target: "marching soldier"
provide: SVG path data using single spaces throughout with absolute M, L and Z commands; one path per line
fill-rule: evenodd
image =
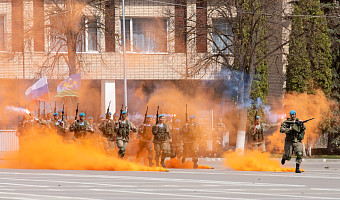
M 60 118 L 59 120 L 59 113 L 54 113 L 53 116 L 52 121 L 48 122 L 50 123 L 50 127 L 53 129 L 55 129 L 60 136 L 65 136 L 67 130 L 67 126 L 69 125 L 66 124 L 67 122 L 65 119 L 63 123 L 61 120 Z
M 116 139 L 116 143 L 119 150 L 118 153 L 118 155 L 122 158 L 124 157 L 127 145 L 129 141 L 129 137 L 130 131 L 137 132 L 137 128 L 135 127 L 133 123 L 126 119 L 127 117 L 127 113 L 126 111 L 122 111 L 121 114 L 121 118 L 115 125 Z
M 164 162 L 165 158 L 170 156 L 170 142 L 172 138 L 171 137 L 169 126 L 165 123 L 164 114 L 160 114 L 162 115 L 159 115 L 159 123 L 154 125 L 153 124 L 152 131 L 154 138 L 153 142 L 154 144 L 154 148 L 156 152 L 155 155 L 156 166 L 159 166 L 159 158 L 161 155 L 161 166 L 165 168 L 165 164 Z
M 79 120 L 75 121 L 74 122 L 69 128 L 71 132 L 74 132 L 74 135 L 75 139 L 82 141 L 86 136 L 88 132 L 93 133 L 94 133 L 94 129 L 93 128 L 88 121 L 85 120 L 85 113 L 80 113 L 79 116 Z
M 281 125 L 280 132 L 286 134 L 284 150 L 285 150 L 281 162 L 282 165 L 284 165 L 286 160 L 290 160 L 293 153 L 294 152 L 296 156 L 296 168 L 295 172 L 297 173 L 301 173 L 300 168 L 299 170 L 302 160 L 302 146 L 301 142 L 304 138 L 306 127 L 297 117 L 296 119 L 296 111 L 292 110 L 291 110 L 289 114 L 290 114 L 290 118 L 287 118 Z
M 189 122 L 184 126 L 183 131 L 184 150 L 184 154 L 182 158 L 182 163 L 184 163 L 186 159 L 186 157 L 192 157 L 192 160 L 194 164 L 193 168 L 197 168 L 198 166 L 197 161 L 198 163 L 198 142 L 200 134 L 200 130 L 198 125 L 195 121 L 195 115 L 191 115 L 190 118 Z
M 149 166 L 152 167 L 153 163 L 152 164 L 153 158 L 153 149 L 152 145 L 153 141 L 152 123 L 152 115 L 147 115 L 146 118 L 146 122 L 142 124 L 139 128 L 138 135 L 139 133 L 139 145 L 138 143 L 139 149 L 137 153 L 137 162 L 140 158 L 145 149 L 148 153 Z
M 181 125 L 181 121 L 178 119 L 176 119 L 173 124 L 171 131 L 172 140 L 171 145 L 171 158 L 175 158 L 176 156 L 179 158 L 181 158 L 183 153 L 183 138 Z
M 106 117 L 101 123 L 99 126 L 99 130 L 103 133 L 103 135 L 107 140 L 107 150 L 111 151 L 112 150 L 115 148 L 115 134 L 114 129 L 115 123 L 111 118 L 111 112 L 108 112 L 106 115 Z

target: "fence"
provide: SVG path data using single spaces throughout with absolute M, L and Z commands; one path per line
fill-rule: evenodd
M 14 151 L 18 151 L 19 149 L 19 143 L 18 138 L 16 135 L 17 130 L 0 130 L 0 152 L 3 151 L 7 152 Z

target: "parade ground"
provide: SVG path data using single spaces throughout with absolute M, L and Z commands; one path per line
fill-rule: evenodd
M 306 171 L 301 174 L 289 172 L 238 171 L 226 168 L 223 164 L 223 159 L 211 158 L 201 158 L 198 164 L 209 165 L 215 169 L 172 169 L 168 172 L 111 171 L 60 170 L 20 169 L 0 169 L 0 199 L 16 199 L 20 200 L 37 199 L 68 199 L 83 200 L 116 199 L 221 199 L 249 200 L 272 199 L 339 199 L 340 195 L 340 160 L 332 159 L 303 159 L 302 168 Z M 289 167 L 294 167 L 294 162 L 291 161 L 286 164 Z

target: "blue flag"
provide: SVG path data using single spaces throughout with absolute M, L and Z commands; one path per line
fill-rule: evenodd
M 64 81 L 59 84 L 57 88 L 57 91 L 58 93 L 65 90 L 77 90 L 81 88 L 81 73 L 76 73 L 78 74 L 74 74 L 69 77 Z

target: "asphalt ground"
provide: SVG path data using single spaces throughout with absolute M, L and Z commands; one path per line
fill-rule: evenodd
M 224 167 L 222 159 L 200 159 L 199 164 L 204 164 L 215 168 L 213 169 L 170 169 L 170 172 L 154 172 L 120 171 L 43 170 L 15 169 L 0 169 L 0 199 L 4 199 L 8 200 L 13 199 L 25 200 L 32 199 L 72 199 L 79 200 L 102 199 L 185 199 L 231 199 L 242 200 L 251 199 L 255 200 L 266 199 L 273 199 L 277 200 L 284 199 L 340 199 L 340 160 L 305 159 L 301 166 L 306 172 L 299 174 L 288 172 L 267 172 L 245 171 L 237 171 Z M 291 161 L 287 163 L 287 167 L 293 167 L 295 163 Z

